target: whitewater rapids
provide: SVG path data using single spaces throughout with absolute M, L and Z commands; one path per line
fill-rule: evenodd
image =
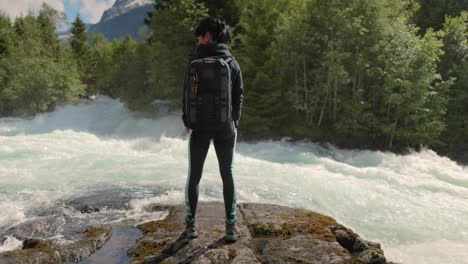
M 288 142 L 284 140 L 237 144 L 235 160 L 235 172 L 240 202 L 252 202 L 273 203 L 309 209 L 332 216 L 367 239 L 381 243 L 386 256 L 392 261 L 407 263 L 468 263 L 468 169 L 430 150 L 401 155 L 384 152 L 340 150 L 331 146 L 324 147 L 310 142 Z M 183 203 L 188 164 L 187 159 L 187 143 L 179 113 L 166 113 L 151 119 L 129 113 L 119 101 L 99 96 L 94 102 L 60 108 L 54 112 L 39 115 L 32 119 L 0 118 L 0 217 L 0 231 L 35 217 L 35 208 L 53 206 L 55 201 L 106 192 L 121 192 L 131 197 L 129 211 L 107 210 L 99 221 L 122 221 L 129 218 L 143 222 L 159 217 L 141 209 L 144 205 L 156 202 L 171 203 Z M 200 189 L 202 200 L 222 201 L 222 185 L 213 146 L 208 154 Z M 8 237 L 0 251 L 10 250 L 21 244 L 12 237 Z

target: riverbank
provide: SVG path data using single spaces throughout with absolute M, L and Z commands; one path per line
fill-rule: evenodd
M 338 138 L 334 138 L 329 136 L 324 140 L 319 137 L 317 140 L 302 136 L 283 135 L 277 131 L 273 131 L 261 133 L 256 133 L 248 130 L 248 127 L 245 131 L 241 126 L 238 131 L 238 140 L 243 142 L 252 143 L 271 140 L 274 141 L 303 142 L 313 142 L 325 148 L 333 146 L 342 150 L 371 151 L 375 151 L 388 152 L 400 155 L 405 155 L 409 154 L 413 151 L 420 151 L 424 149 L 430 149 L 437 153 L 438 155 L 446 157 L 456 162 L 462 166 L 468 166 L 468 150 L 465 146 L 458 149 L 450 149 L 445 147 L 435 148 L 431 148 L 423 146 L 419 146 L 418 148 L 413 148 L 405 147 L 389 149 L 384 147 L 379 147 L 373 144 L 365 143 L 365 140 L 354 140 Z

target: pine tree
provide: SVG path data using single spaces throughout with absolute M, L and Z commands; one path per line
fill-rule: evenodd
M 413 19 L 416 24 L 420 27 L 423 34 L 427 29 L 432 28 L 435 30 L 439 30 L 443 29 L 445 17 L 448 16 L 452 17 L 459 16 L 462 11 L 468 11 L 468 1 L 464 0 L 417 0 L 418 6 L 419 8 L 416 13 Z
M 461 148 L 468 149 L 468 144 L 466 140 L 468 136 L 468 47 L 468 12 L 463 12 L 459 17 L 447 17 L 443 29 L 444 54 L 441 58 L 441 62 L 438 69 L 444 78 L 452 78 L 455 84 L 450 88 L 449 95 L 449 100 L 446 118 L 447 126 L 447 130 L 444 135 L 450 149 Z
M 78 14 L 75 20 L 72 24 L 70 40 L 70 46 L 75 58 L 76 63 L 77 63 L 82 82 L 86 84 L 86 92 L 88 95 L 95 94 L 96 91 L 93 85 L 93 78 L 92 67 L 89 67 L 90 61 L 93 58 L 90 58 L 88 53 L 89 49 L 89 46 L 87 38 L 86 26 Z
M 261 0 L 257 1 L 242 1 L 241 6 L 241 15 L 239 25 L 240 34 L 234 38 L 238 40 L 234 53 L 242 68 L 244 81 L 246 88 L 245 90 L 242 127 L 252 133 L 260 135 L 268 134 L 272 131 L 278 130 L 278 125 L 281 119 L 284 119 L 287 112 L 281 108 L 285 105 L 283 99 L 285 88 L 275 85 L 281 76 L 276 72 L 271 62 L 276 56 L 272 52 L 271 48 L 275 35 L 275 31 L 280 21 L 282 14 L 291 8 L 296 1 L 282 0 Z
M 84 55 L 88 49 L 89 45 L 88 46 L 87 39 L 86 26 L 82 20 L 81 19 L 79 15 L 78 15 L 73 23 L 72 22 L 71 35 L 70 44 L 73 51 L 76 57 L 77 57 L 79 61 Z
M 41 36 L 43 42 L 47 48 L 48 54 L 47 55 L 52 57 L 57 60 L 60 56 L 60 43 L 57 34 L 55 33 L 56 29 L 56 25 L 59 21 L 64 19 L 64 14 L 57 11 L 47 4 L 43 2 L 41 9 L 37 18 L 41 31 Z
M 33 114 L 54 109 L 58 104 L 75 102 L 82 91 L 83 86 L 79 79 L 79 73 L 75 61 L 70 58 L 70 53 L 61 51 L 58 41 L 58 37 L 55 33 L 55 19 L 58 12 L 44 5 L 37 18 L 31 15 L 17 18 L 10 36 L 13 44 L 9 46 L 7 55 L 0 60 L 0 77 L 2 81 L 2 87 L 0 95 L 2 112 L 8 114 Z
M 98 33 L 93 33 L 90 38 L 90 47 L 87 54 L 86 59 L 86 68 L 85 72 L 87 73 L 86 77 L 87 91 L 91 94 L 102 93 L 108 95 L 110 95 L 112 76 L 110 76 L 110 72 L 112 68 L 117 66 L 113 61 L 113 50 L 112 45 L 106 37 L 102 34 Z
M 13 33 L 12 27 L 10 19 L 6 15 L 0 14 L 0 117 L 6 114 L 8 110 L 8 106 L 7 103 L 2 95 L 3 91 L 5 88 L 5 84 L 8 78 L 7 72 L 4 64 L 5 60 L 11 52 L 12 39 Z
M 148 72 L 147 81 L 152 90 L 151 94 L 153 94 L 159 98 L 171 99 L 179 103 L 182 95 L 182 82 L 184 75 L 184 68 L 187 62 L 187 57 L 195 46 L 193 33 L 194 29 L 201 19 L 206 16 L 208 11 L 204 4 L 197 3 L 195 0 L 171 0 L 169 1 L 159 1 L 155 10 L 147 21 L 149 27 L 153 30 L 153 34 L 149 40 L 151 53 L 147 55 L 151 58 L 148 67 Z
M 12 28 L 10 19 L 6 16 L 0 14 L 0 59 L 5 54 L 7 54 L 12 41 Z
M 240 10 L 241 5 L 239 0 L 226 0 L 222 1 L 216 0 L 197 0 L 198 3 L 203 3 L 208 9 L 208 14 L 213 17 L 220 19 L 225 22 L 232 28 L 235 28 L 238 24 L 241 13 L 241 8 Z

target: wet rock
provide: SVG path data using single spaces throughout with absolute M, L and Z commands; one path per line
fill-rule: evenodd
M 83 208 L 90 205 L 97 208 L 120 209 L 128 209 L 128 203 L 132 198 L 131 194 L 127 193 L 123 193 L 118 190 L 111 190 L 102 193 L 98 193 L 81 197 L 75 198 L 66 202 L 67 206 L 75 210 L 79 211 Z
M 66 244 L 58 244 L 53 241 L 49 241 L 41 239 L 36 239 L 28 238 L 24 240 L 22 249 L 6 252 L 0 254 L 0 263 L 52 263 L 60 263 L 69 261 L 72 262 L 77 262 L 82 260 L 87 257 L 103 245 L 110 235 L 111 231 L 111 227 L 94 227 L 86 229 L 81 235 L 79 239 L 73 242 Z
M 46 241 L 38 239 L 25 239 L 27 240 L 23 241 L 23 249 L 34 249 L 34 248 L 38 249 L 43 248 L 47 248 L 51 246 L 46 242 Z
M 104 245 L 95 252 L 85 259 L 84 263 L 127 263 L 130 259 L 127 253 L 128 249 L 135 244 L 136 240 L 141 237 L 142 233 L 140 230 L 134 227 L 118 227 L 112 229 L 111 237 L 106 241 Z
M 335 234 L 337 242 L 341 244 L 345 248 L 358 260 L 364 263 L 382 264 L 387 263 L 384 253 L 379 243 L 368 241 L 363 239 L 351 230 L 342 226 L 338 225 L 332 227 L 332 232 Z
M 342 246 L 347 249 L 347 250 L 352 252 L 354 250 L 354 246 L 356 241 L 356 237 L 354 236 L 349 235 L 345 230 L 340 230 L 342 229 L 335 231 L 334 233 L 336 237 L 337 242 Z
M 95 213 L 100 211 L 100 210 L 97 206 L 91 205 L 87 204 L 89 205 L 84 205 L 80 210 L 81 213 Z
M 7 230 L 3 235 L 8 236 L 13 236 L 19 239 L 24 240 L 28 238 L 36 238 L 45 239 L 49 237 L 52 237 L 58 234 L 62 231 L 62 227 L 66 222 L 65 218 L 61 215 L 49 215 L 51 216 L 42 217 L 22 223 Z
M 363 251 L 356 256 L 356 259 L 362 262 L 362 263 L 377 264 L 383 264 L 387 263 L 387 262 L 382 250 L 374 249 L 370 249 Z
M 333 218 L 310 211 L 275 205 L 257 204 L 243 204 L 239 205 L 238 222 L 242 236 L 236 243 L 226 244 L 223 239 L 225 227 L 224 218 L 224 207 L 222 203 L 201 203 L 198 208 L 197 219 L 199 230 L 199 237 L 193 240 L 185 239 L 182 234 L 184 227 L 184 206 L 167 207 L 169 214 L 165 219 L 146 223 L 139 226 L 144 234 L 128 252 L 132 259 L 131 263 L 318 263 L 370 263 L 374 264 L 387 263 L 379 244 L 364 240 L 351 230 L 337 223 Z M 161 207 L 155 206 L 159 210 Z
M 89 256 L 99 248 L 110 238 L 111 232 L 111 227 L 93 227 L 85 230 L 82 235 L 81 239 L 73 243 L 62 245 L 56 245 L 60 253 L 61 257 L 64 262 L 76 262 L 84 260 L 85 258 Z
M 310 211 L 276 205 L 260 204 L 240 204 L 238 210 L 238 224 L 242 235 L 236 243 L 225 243 L 224 238 L 225 232 L 224 205 L 220 203 L 199 203 L 197 218 L 199 237 L 191 240 L 183 237 L 185 209 L 183 205 L 165 206 L 154 205 L 148 207 L 158 211 L 167 209 L 167 217 L 161 220 L 148 222 L 137 226 L 143 235 L 137 241 L 127 252 L 131 259 L 129 263 L 208 263 L 233 263 L 237 264 L 266 263 L 353 263 L 384 264 L 388 263 L 381 248 L 380 244 L 362 239 L 358 234 L 336 222 L 333 218 Z M 0 253 L 0 263 L 12 264 L 21 263 L 46 263 L 79 262 L 89 256 L 103 245 L 110 238 L 112 226 L 90 227 L 85 229 L 75 221 L 60 218 L 64 225 L 51 224 L 50 217 L 44 217 L 17 226 L 9 230 L 9 234 L 24 240 L 22 249 Z M 29 237 L 45 237 L 56 233 L 56 229 L 61 229 L 61 234 L 67 234 L 62 240 L 29 239 Z
M 32 263 L 51 264 L 62 263 L 61 257 L 59 252 L 51 245 L 44 240 L 32 239 L 28 239 L 23 242 L 23 249 L 11 251 L 0 253 L 0 263 L 5 264 L 27 264 Z

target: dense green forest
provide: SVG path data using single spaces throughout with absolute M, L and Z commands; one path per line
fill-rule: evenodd
M 0 15 L 0 115 L 23 115 L 52 110 L 56 105 L 75 102 L 80 96 L 103 94 L 122 100 L 132 111 L 145 111 L 154 99 L 168 99 L 180 105 L 184 70 L 187 57 L 194 46 L 193 28 L 204 16 L 213 15 L 229 23 L 234 38 L 230 48 L 243 69 L 245 89 L 243 112 L 239 129 L 246 138 L 287 136 L 334 143 L 346 147 L 399 150 L 424 146 L 445 151 L 468 149 L 468 0 L 327 0 L 233 0 L 225 1 L 203 0 L 161 0 L 155 3 L 155 11 L 143 19 L 152 32 L 145 42 L 139 43 L 130 38 L 110 42 L 101 35 L 87 36 L 83 22 L 78 16 L 72 26 L 72 37 L 62 44 L 55 33 L 56 22 L 64 17 L 45 4 L 38 16 L 21 17 L 11 21 L 8 17 Z

